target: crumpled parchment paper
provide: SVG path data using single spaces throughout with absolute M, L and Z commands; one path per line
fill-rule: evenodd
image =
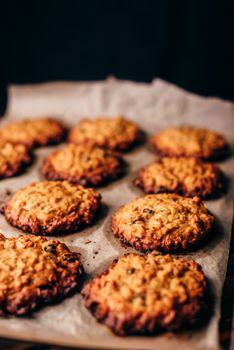
M 85 83 L 63 82 L 9 87 L 9 101 L 6 116 L 2 119 L 1 124 L 14 119 L 47 115 L 55 116 L 69 126 L 76 124 L 82 117 L 94 117 L 98 115 L 109 115 L 122 114 L 135 121 L 150 135 L 168 126 L 186 124 L 209 127 L 224 134 L 232 145 L 234 141 L 234 104 L 214 98 L 205 98 L 197 96 L 158 79 L 149 84 L 120 81 L 111 78 L 106 81 Z M 0 336 L 86 348 L 119 349 L 147 349 L 168 350 L 219 349 L 218 338 L 218 323 L 220 316 L 220 304 L 222 289 L 225 277 L 230 241 L 233 210 L 233 187 L 234 161 L 232 156 L 219 164 L 228 178 L 228 192 L 219 199 L 206 201 L 206 206 L 216 215 L 217 229 L 213 239 L 204 247 L 187 255 L 201 264 L 209 280 L 214 296 L 214 305 L 212 315 L 203 326 L 173 336 L 161 335 L 150 337 L 116 337 L 105 326 L 98 324 L 84 306 L 81 296 L 77 294 L 56 305 L 48 306 L 35 313 L 31 318 L 0 318 Z M 103 271 L 113 259 L 127 252 L 112 235 L 110 228 L 110 216 L 119 206 L 142 194 L 140 190 L 136 189 L 131 183 L 139 168 L 156 158 L 145 144 L 124 155 L 129 165 L 128 175 L 100 189 L 104 203 L 102 213 L 93 225 L 77 233 L 55 237 L 64 242 L 73 250 L 81 252 L 88 279 Z M 8 198 L 8 191 L 13 192 L 31 182 L 41 178 L 39 170 L 42 160 L 54 147 L 45 147 L 36 150 L 36 161 L 22 176 L 0 181 L 0 196 L 2 203 Z M 0 230 L 8 236 L 18 235 L 23 232 L 8 225 L 3 216 L 0 216 Z

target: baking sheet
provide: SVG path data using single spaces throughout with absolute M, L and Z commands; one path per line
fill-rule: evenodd
M 1 123 L 26 116 L 35 117 L 43 115 L 53 115 L 62 120 L 69 126 L 75 125 L 84 116 L 94 117 L 98 115 L 114 115 L 120 113 L 137 122 L 149 134 L 155 133 L 163 128 L 174 125 L 189 124 L 208 127 L 223 133 L 232 145 L 234 141 L 234 104 L 212 98 L 204 98 L 194 95 L 161 80 L 156 80 L 149 84 L 136 83 L 111 79 L 103 82 L 83 83 L 51 83 L 32 86 L 10 86 L 9 91 L 9 99 L 7 115 Z M 221 199 L 206 201 L 206 205 L 216 217 L 217 229 L 211 242 L 201 249 L 187 255 L 200 263 L 209 280 L 214 296 L 213 312 L 208 322 L 199 328 L 175 335 L 160 335 L 152 337 L 116 337 L 105 326 L 98 324 L 89 312 L 84 308 L 81 296 L 77 294 L 56 305 L 46 307 L 35 313 L 32 317 L 0 319 L 0 336 L 79 347 L 130 349 L 155 349 L 159 350 L 184 349 L 219 349 L 218 336 L 218 323 L 220 316 L 220 303 L 223 284 L 225 277 L 230 241 L 233 209 L 233 190 L 234 158 L 230 157 L 219 164 L 228 178 L 228 191 Z M 128 166 L 128 175 L 104 187 L 99 189 L 103 197 L 103 206 L 102 213 L 93 225 L 77 233 L 56 237 L 67 244 L 71 250 L 81 252 L 88 279 L 103 271 L 114 258 L 127 252 L 111 234 L 110 225 L 110 216 L 119 206 L 142 194 L 140 190 L 136 189 L 131 183 L 140 167 L 155 159 L 155 155 L 144 145 L 125 155 Z M 9 194 L 33 181 L 40 179 L 39 169 L 43 158 L 56 147 L 45 147 L 36 150 L 36 161 L 23 176 L 0 181 L 0 198 L 3 203 Z M 3 216 L 0 216 L 0 230 L 9 237 L 19 235 L 21 231 L 8 225 Z

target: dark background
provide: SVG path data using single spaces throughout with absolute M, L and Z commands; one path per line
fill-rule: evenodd
M 8 83 L 33 83 L 54 80 L 95 80 L 104 79 L 111 74 L 118 78 L 149 82 L 156 77 L 162 78 L 199 94 L 220 96 L 234 101 L 234 1 L 210 0 L 173 0 L 144 0 L 140 1 L 126 0 L 111 0 L 107 1 L 101 0 L 56 0 L 38 1 L 14 0 L 0 1 L 1 24 L 2 28 L 1 57 L 3 61 L 1 65 L 1 81 L 2 87 Z

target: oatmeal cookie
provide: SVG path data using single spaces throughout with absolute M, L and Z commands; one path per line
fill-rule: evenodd
M 6 204 L 3 210 L 6 219 L 10 224 L 23 230 L 23 231 L 35 234 L 48 235 L 71 232 L 80 229 L 83 225 L 91 223 L 100 204 L 101 197 L 100 194 L 92 189 L 86 189 L 79 185 L 75 185 L 65 181 L 41 181 L 33 183 L 22 189 L 18 190 Z
M 141 169 L 137 177 L 133 183 L 143 189 L 145 193 L 151 193 L 166 192 L 177 193 L 188 197 L 198 196 L 201 198 L 207 198 L 216 195 L 222 188 L 222 174 L 220 168 L 214 164 L 210 163 L 205 163 L 194 157 L 164 157 L 156 161 Z
M 201 266 L 194 261 L 172 256 L 168 254 L 164 256 L 156 252 L 143 256 L 131 253 L 123 256 L 114 262 L 108 270 L 92 280 L 83 288 L 82 293 L 85 302 L 85 306 L 91 311 L 98 321 L 103 323 L 109 327 L 118 335 L 143 334 L 151 334 L 163 330 L 176 330 L 194 324 L 200 317 L 206 308 L 207 286 L 207 281 L 201 268 Z
M 142 140 L 143 134 L 135 123 L 124 118 L 124 117 L 119 116 L 111 118 L 101 117 L 92 120 L 90 119 L 84 119 L 76 126 L 70 131 L 69 137 L 69 141 L 73 143 L 92 146 L 97 146 L 112 149 L 123 151 L 129 149 L 133 145 Z
M 227 153 L 228 146 L 226 141 L 223 136 L 213 131 L 204 128 L 182 127 L 173 127 L 164 130 L 159 133 L 151 138 L 151 143 L 155 149 L 157 149 L 162 155 L 169 156 L 192 156 L 205 159 L 214 158 L 224 155 Z
M 122 174 L 124 169 L 124 163 L 122 157 L 117 153 L 111 150 L 80 145 L 70 144 L 64 148 L 53 152 L 44 160 L 41 172 L 48 180 L 67 180 L 73 183 L 78 183 L 85 186 L 90 185 L 96 186 L 109 180 L 114 180 Z
M 32 155 L 30 151 L 25 145 L 4 141 L 0 141 L 0 178 L 5 178 L 14 176 L 20 174 L 32 161 Z
M 65 128 L 61 124 L 61 123 L 51 118 L 36 118 L 34 119 L 26 119 L 9 123 L 5 125 L 0 127 L 0 140 L 21 143 L 25 145 L 30 148 L 36 146 L 44 146 L 50 144 L 55 144 L 61 142 L 65 135 Z
M 207 237 L 211 230 L 214 218 L 198 197 L 190 198 L 183 197 L 176 194 L 151 194 L 134 200 L 128 204 L 122 206 L 112 215 L 112 228 L 113 234 L 125 243 L 134 247 L 135 249 L 144 251 L 157 249 L 158 250 L 167 252 L 182 251 L 196 246 Z
M 0 234 L 0 263 L 1 267 L 0 280 L 0 314 L 25 315 L 46 304 L 57 301 L 63 298 L 70 292 L 80 285 L 83 269 L 80 259 L 80 254 L 71 252 L 66 245 L 55 240 L 48 240 L 44 237 L 36 237 L 32 235 L 26 235 L 15 238 L 7 238 Z

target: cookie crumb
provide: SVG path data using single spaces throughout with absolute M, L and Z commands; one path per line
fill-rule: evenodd
M 86 239 L 85 244 L 89 244 L 93 242 L 91 240 L 87 240 Z

